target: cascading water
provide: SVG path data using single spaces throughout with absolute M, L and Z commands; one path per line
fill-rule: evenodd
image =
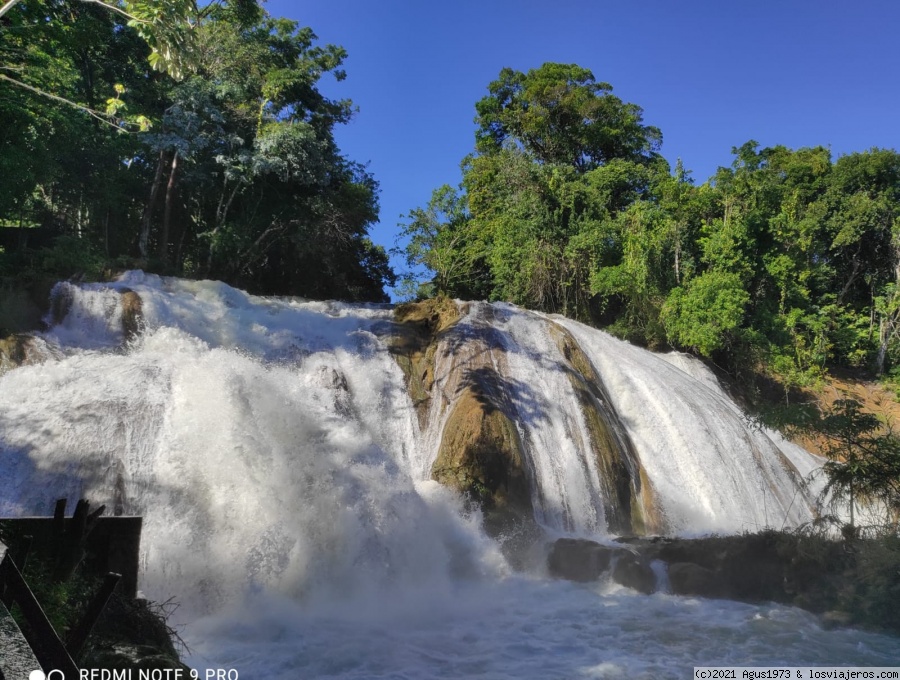
M 803 488 L 804 474 L 816 466 L 813 457 L 750 423 L 723 391 L 707 368 L 684 354 L 655 355 L 569 320 L 558 321 L 574 335 L 607 383 L 615 409 L 621 414 L 672 530 L 676 533 L 736 532 L 796 526 L 811 519 L 811 499 Z
M 809 517 L 809 505 L 794 481 L 815 465 L 806 453 L 781 449 L 764 434 L 745 426 L 736 408 L 700 369 L 676 356 L 663 360 L 575 323 L 500 305 L 472 304 L 435 349 L 435 397 L 423 432 L 400 369 L 387 347 L 393 319 L 390 307 L 254 298 L 221 283 L 167 280 L 133 271 L 114 284 L 61 285 L 70 310 L 41 338 L 41 356 L 0 376 L 0 515 L 47 514 L 55 497 L 84 498 L 144 517 L 141 588 L 152 599 L 178 598 L 194 665 L 238 669 L 242 678 L 371 677 L 684 677 L 694 664 L 886 664 L 900 652 L 897 640 L 855 631 L 823 631 L 812 616 L 793 609 L 635 593 L 606 583 L 588 587 L 511 572 L 495 543 L 482 532 L 479 517 L 455 493 L 429 480 L 463 365 L 479 359 L 500 373 L 526 459 L 536 520 L 550 531 L 602 536 L 607 533 L 609 501 L 583 401 L 573 396 L 571 362 L 561 352 L 557 335 L 563 328 L 581 347 L 605 387 L 591 399 L 613 402 L 618 439 L 630 439 L 644 483 L 672 531 L 687 533 L 797 524 Z M 122 294 L 130 289 L 140 297 L 142 330 L 126 343 Z

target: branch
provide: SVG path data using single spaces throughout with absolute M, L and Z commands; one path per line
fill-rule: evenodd
M 263 243 L 267 236 L 274 233 L 277 236 L 284 232 L 289 225 L 287 224 L 277 224 L 268 228 L 257 238 L 255 242 L 237 257 L 238 266 L 234 268 L 236 272 L 243 271 L 254 262 L 254 251 Z
M 10 0 L 0 8 L 0 19 L 3 16 L 17 4 L 21 0 Z
M 146 21 L 138 18 L 130 14 L 119 7 L 102 2 L 102 0 L 82 0 L 80 1 L 90 4 L 97 4 L 102 6 L 105 8 L 118 13 L 130 20 L 141 23 L 149 23 Z M 0 18 L 12 9 L 21 0 L 10 0 L 0 8 Z
M 222 4 L 222 0 L 215 0 L 211 2 L 203 8 L 198 11 L 200 19 L 205 19 L 211 14 L 213 9 L 214 9 Z
M 124 10 L 114 5 L 108 4 L 99 0 L 79 0 L 82 2 L 89 4 L 96 4 L 112 11 L 116 12 L 132 21 L 140 23 L 150 23 L 147 21 L 141 19 L 130 14 Z M 13 0 L 17 2 L 19 0 Z
M 0 80 L 8 82 L 16 86 L 27 90 L 33 93 L 67 105 L 75 108 L 84 112 L 107 125 L 111 126 L 118 131 L 123 132 L 130 133 L 130 131 L 121 127 L 90 108 L 59 96 L 51 94 L 10 77 L 4 74 L 0 73 Z

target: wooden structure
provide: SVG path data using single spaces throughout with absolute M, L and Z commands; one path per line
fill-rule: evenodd
M 128 599 L 136 597 L 140 562 L 139 555 L 142 526 L 142 517 L 134 516 L 105 517 L 100 515 L 96 520 L 91 530 L 84 538 L 83 546 L 85 554 L 82 568 L 91 573 L 100 576 L 109 572 L 119 573 L 122 577 L 117 592 Z M 58 536 L 69 534 L 74 518 L 26 517 L 11 519 L 0 519 L 0 526 L 12 536 L 32 536 L 33 551 L 44 554 L 51 553 L 60 542 Z
M 88 502 L 80 501 L 72 518 L 64 518 L 66 500 L 59 500 L 53 518 L 27 518 L 2 521 L 4 530 L 17 536 L 17 555 L 13 554 L 0 542 L 0 679 L 26 677 L 30 671 L 40 668 L 45 672 L 55 669 L 62 671 L 66 677 L 80 677 L 75 662 L 114 590 L 119 586 L 124 595 L 133 597 L 136 589 L 141 518 L 106 518 L 107 522 L 101 523 L 102 508 L 90 514 Z M 52 578 L 60 582 L 68 580 L 87 554 L 94 562 L 89 567 L 93 573 L 105 573 L 102 584 L 88 605 L 80 621 L 68 633 L 64 643 L 52 625 L 22 575 L 19 565 L 24 566 L 30 551 L 37 546 L 45 557 L 52 559 Z M 8 612 L 14 606 L 19 607 L 24 625 L 20 629 Z M 121 574 L 107 569 L 113 565 L 125 566 L 129 578 L 123 584 Z M 102 524 L 106 524 L 105 531 L 95 532 Z
M 78 677 L 78 669 L 64 645 L 50 623 L 18 569 L 8 550 L 3 549 L 3 558 L 0 562 L 0 591 L 4 614 L 14 604 L 19 606 L 27 626 L 26 631 L 22 631 L 12 622 L 13 637 L 9 645 L 18 665 L 28 661 L 21 639 L 26 642 L 38 664 L 29 670 L 40 668 L 47 672 L 54 669 L 60 670 L 68 677 Z M 3 675 L 16 671 L 10 667 Z M 21 638 L 16 635 L 17 630 Z

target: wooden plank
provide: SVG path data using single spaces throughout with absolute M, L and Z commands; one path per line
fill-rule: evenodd
M 87 572 L 101 577 L 108 572 L 121 573 L 122 577 L 117 592 L 127 598 L 136 597 L 140 564 L 140 541 L 142 529 L 142 518 L 138 516 L 116 516 L 112 517 L 99 517 L 95 526 L 87 538 L 86 548 L 88 555 L 83 566 Z M 52 554 L 55 537 L 53 517 L 23 517 L 19 518 L 0 518 L 0 523 L 18 538 L 24 535 L 34 536 L 32 554 Z M 64 518 L 64 531 L 68 531 L 71 518 Z M 17 565 L 22 565 L 16 560 Z
M 66 677 L 78 678 L 78 668 L 67 652 L 63 644 L 13 561 L 7 552 L 0 564 L 0 582 L 6 583 L 8 598 L 20 607 L 29 630 L 22 632 L 44 672 L 56 669 L 62 671 Z

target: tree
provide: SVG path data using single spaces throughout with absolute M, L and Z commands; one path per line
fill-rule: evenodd
M 893 150 L 873 149 L 867 152 L 850 154 L 839 159 L 835 165 L 830 185 L 821 201 L 827 215 L 825 224 L 831 241 L 828 254 L 831 267 L 832 288 L 836 291 L 838 303 L 855 308 L 875 321 L 878 329 L 874 362 L 876 373 L 880 375 L 886 372 L 889 348 L 897 342 L 900 329 L 900 299 L 897 294 L 900 283 L 900 154 Z
M 190 69 L 181 69 L 182 81 L 172 79 L 172 59 L 161 48 L 154 64 L 169 63 L 166 72 L 154 71 L 147 59 L 147 44 L 137 30 L 155 31 L 168 13 L 186 5 L 153 1 L 128 5 L 149 19 L 131 27 L 124 16 L 98 0 L 21 0 L 2 19 L 10 27 L 0 32 L 0 63 L 16 65 L 18 77 L 35 90 L 0 85 L 1 144 L 0 166 L 8 165 L 19 175 L 0 184 L 0 222 L 44 227 L 124 265 L 128 256 L 139 256 L 138 266 L 165 273 L 216 277 L 256 292 L 385 301 L 384 286 L 394 280 L 385 251 L 368 240 L 368 230 L 378 215 L 378 184 L 364 166 L 343 156 L 334 141 L 333 127 L 349 120 L 355 110 L 350 100 L 325 98 L 318 86 L 327 74 L 343 80 L 343 47 L 318 44 L 314 31 L 287 20 L 266 16 L 254 0 L 217 0 L 194 12 L 188 21 Z M 108 92 L 121 94 L 113 127 L 53 104 L 44 94 L 51 93 L 101 115 Z M 125 100 L 131 109 L 143 112 L 154 126 L 138 134 L 121 134 Z M 26 252 L 2 257 L 13 266 L 35 266 L 37 256 Z M 35 163 L 14 162 L 14 153 Z
M 448 204 L 449 195 L 438 190 L 427 207 L 413 210 L 403 237 L 411 239 L 406 249 L 409 261 L 436 267 L 436 283 L 450 294 L 506 300 L 541 310 L 566 313 L 588 321 L 596 310 L 596 292 L 591 289 L 593 268 L 613 258 L 618 245 L 610 242 L 615 217 L 646 192 L 652 175 L 666 165 L 657 153 L 661 137 L 658 129 L 643 124 L 641 108 L 612 96 L 609 84 L 596 82 L 590 71 L 574 65 L 548 63 L 526 74 L 506 68 L 488 87 L 489 94 L 476 104 L 476 151 L 463 162 L 462 196 L 454 199 L 455 209 Z
M 430 285 L 420 292 L 430 295 L 458 294 L 472 276 L 472 255 L 463 246 L 470 240 L 467 231 L 469 216 L 464 199 L 450 185 L 444 185 L 435 190 L 426 208 L 415 208 L 406 217 L 408 222 L 403 225 L 397 240 L 408 239 L 404 250 L 407 264 L 411 269 L 406 278 L 412 282 L 417 278 L 416 270 L 423 267 L 434 275 Z
M 80 2 L 103 9 L 127 20 L 127 25 L 135 30 L 152 50 L 147 59 L 152 68 L 180 80 L 194 65 L 193 29 L 200 14 L 193 0 L 123 0 L 119 2 L 105 2 L 101 0 L 80 0 Z M 118 126 L 123 120 L 108 120 L 120 112 L 124 106 L 119 97 L 125 90 L 115 89 L 115 96 L 108 97 L 104 108 L 99 110 L 94 102 L 84 103 L 66 97 L 50 88 L 46 89 L 1 72 L 0 80 L 8 84 L 79 109 L 99 120 Z M 65 5 L 55 0 L 48 1 L 50 11 L 39 9 L 38 4 L 16 0 L 9 0 L 0 6 L 0 18 L 18 6 L 22 13 L 29 17 L 23 24 L 45 21 L 53 10 L 65 9 Z M 22 64 L 0 62 L 0 69 L 9 72 L 22 72 Z M 146 119 L 140 116 L 132 121 L 142 128 L 146 126 Z
M 657 128 L 643 125 L 641 108 L 633 104 L 625 103 L 612 94 L 612 87 L 607 83 L 597 82 L 590 71 L 573 64 L 546 63 L 539 68 L 524 73 L 508 68 L 502 70 L 498 79 L 488 85 L 489 94 L 476 104 L 478 130 L 476 134 L 476 149 L 483 154 L 497 153 L 509 140 L 520 145 L 542 163 L 568 165 L 584 172 L 615 159 L 647 160 L 653 157 L 661 145 L 661 133 Z
M 690 348 L 703 356 L 710 357 L 714 351 L 724 348 L 733 338 L 736 332 L 741 326 L 750 297 L 737 274 L 715 270 L 711 270 L 692 279 L 683 287 L 678 287 L 672 290 L 662 310 L 662 318 L 671 341 L 678 345 Z
M 859 502 L 870 504 L 880 504 L 889 523 L 896 525 L 900 510 L 900 438 L 889 424 L 880 421 L 874 414 L 863 411 L 860 403 L 853 399 L 839 399 L 815 421 L 814 430 L 826 437 L 823 453 L 829 458 L 823 467 L 827 480 L 824 492 L 848 503 L 850 514 L 850 530 L 855 533 L 855 505 Z

